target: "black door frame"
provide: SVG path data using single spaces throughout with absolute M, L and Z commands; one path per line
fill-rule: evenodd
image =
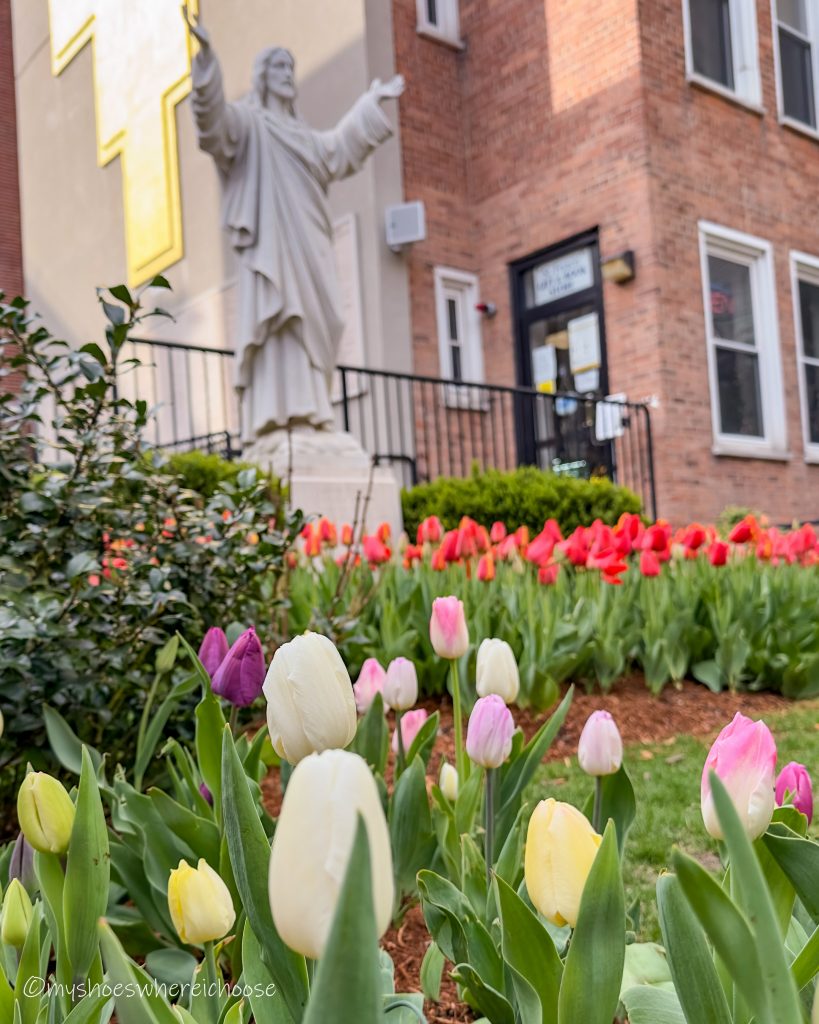
M 515 335 L 515 357 L 517 381 L 520 386 L 533 388 L 529 331 L 530 324 L 549 315 L 558 315 L 582 304 L 594 304 L 598 315 L 601 357 L 599 388 L 602 395 L 608 394 L 608 365 L 602 273 L 600 263 L 599 230 L 596 226 L 509 264 L 512 315 Z M 523 279 L 525 272 L 548 259 L 553 259 L 584 248 L 592 249 L 593 285 L 589 287 L 548 303 L 526 309 Z M 515 419 L 519 463 L 532 464 L 537 463 L 537 451 L 535 439 L 534 402 L 518 403 Z

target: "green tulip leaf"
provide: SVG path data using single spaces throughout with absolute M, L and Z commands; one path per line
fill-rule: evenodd
M 558 1024 L 611 1024 L 617 1009 L 625 959 L 625 901 L 617 843 L 617 834 L 613 822 L 609 822 L 584 888 L 575 929 L 570 944 L 559 994 Z
M 505 881 L 496 876 L 495 881 L 501 924 L 501 936 L 503 956 L 508 966 L 531 987 L 537 996 L 543 1021 L 556 1021 L 563 966 L 551 936 L 537 917 Z
M 389 826 L 396 886 L 396 900 L 400 903 L 403 894 L 415 892 L 417 872 L 429 864 L 435 851 L 435 842 L 426 787 L 425 769 L 420 756 L 416 756 L 397 780 L 389 809 Z
M 406 761 L 408 765 L 412 763 L 416 757 L 420 757 L 425 769 L 428 763 L 437 736 L 440 719 L 440 712 L 436 711 L 426 719 L 414 738 L 407 752 Z
M 486 983 L 477 970 L 470 963 L 460 963 L 452 973 L 456 980 L 467 988 L 471 999 L 481 1012 L 485 1014 L 492 1024 L 515 1024 L 515 1013 L 512 1006 L 504 995 L 494 987 Z
M 372 892 L 370 847 L 363 819 L 359 816 L 356 834 L 325 951 L 319 963 L 315 983 L 302 1024 L 347 1024 L 351 1021 L 378 1023 L 383 1010 L 377 936 Z
M 165 726 L 176 706 L 194 691 L 199 683 L 197 675 L 193 675 L 175 686 L 165 698 L 153 716 L 137 748 L 134 770 L 135 787 L 140 790 L 144 775 L 154 755 L 157 745 L 162 737 Z
M 20 1024 L 36 1024 L 40 1012 L 41 998 L 39 987 L 33 992 L 27 992 L 25 982 L 32 978 L 44 978 L 44 972 L 41 965 L 41 932 L 42 914 L 41 905 L 37 903 L 34 908 L 25 942 L 21 951 L 14 989 L 15 993 L 15 1020 L 19 1018 Z
M 627 1012 L 630 1024 L 695 1024 L 705 1024 L 705 1018 L 686 1017 L 675 993 L 646 986 L 636 986 L 623 993 L 622 1001 Z
M 104 1017 L 103 1012 L 112 999 L 106 994 L 96 996 L 85 996 L 70 1012 L 65 1018 L 63 1024 L 101 1024 L 102 1019 L 108 1021 L 110 1014 L 109 1010 Z
M 160 789 L 153 788 L 148 790 L 147 794 L 166 826 L 192 850 L 196 858 L 204 858 L 214 870 L 218 871 L 220 862 L 220 837 L 219 830 L 213 822 L 196 814 L 173 799 Z
M 83 748 L 82 765 L 75 816 L 68 852 L 63 895 L 63 915 L 67 951 L 74 979 L 84 979 L 98 950 L 98 921 L 106 911 L 110 881 L 110 856 L 106 820 L 90 754 Z
M 764 845 L 790 881 L 803 904 L 815 922 L 819 922 L 819 886 L 816 881 L 819 877 L 819 844 L 807 838 L 803 838 L 783 824 L 773 824 L 763 838 Z
M 480 806 L 482 792 L 483 772 L 475 771 L 470 774 L 467 780 L 459 780 L 459 788 L 455 803 L 454 815 L 457 838 L 461 835 L 472 831 L 474 821 Z
M 797 988 L 801 991 L 813 978 L 819 971 L 819 927 L 817 927 L 799 952 L 791 965 L 791 972 Z
M 197 758 L 202 777 L 213 797 L 213 806 L 219 821 L 223 812 L 221 796 L 222 782 L 222 736 L 226 725 L 220 702 L 212 692 L 208 691 L 202 698 L 195 711 L 196 724 L 195 743 Z
M 250 926 L 261 946 L 263 958 L 294 1020 L 301 1021 L 307 998 L 307 972 L 304 958 L 291 950 L 284 944 L 274 924 L 270 907 L 268 888 L 270 845 L 259 816 L 259 810 L 250 790 L 249 782 L 235 748 L 230 729 L 224 728 L 222 751 L 222 776 L 224 788 L 224 826 L 234 877 Z
M 79 775 L 82 769 L 82 753 L 85 746 L 59 712 L 47 705 L 43 705 L 43 716 L 49 743 L 57 759 L 63 767 L 74 774 Z M 92 747 L 86 747 L 91 758 L 95 774 L 99 773 L 102 762 L 102 755 Z
M 375 773 L 383 776 L 387 761 L 389 746 L 389 728 L 386 720 L 382 693 L 377 693 L 366 713 L 359 722 L 355 736 L 350 746 L 351 749 L 365 759 Z
M 211 691 L 211 682 L 209 674 L 200 661 L 196 652 L 181 633 L 176 633 L 185 652 L 188 656 L 194 669 L 195 674 L 201 685 L 203 698 L 213 691 Z
M 108 978 L 113 990 L 118 1024 L 180 1024 L 169 1005 L 163 1000 L 149 975 L 128 958 L 113 932 L 105 921 L 99 921 L 99 942 Z
M 717 774 L 711 771 L 710 779 L 715 809 L 724 835 L 730 861 L 730 869 L 736 884 L 732 884 L 738 904 L 753 923 L 756 945 L 759 950 L 763 981 L 778 1024 L 801 1024 L 803 1019 L 798 994 L 790 974 L 777 921 L 775 909 L 758 858 L 740 820 L 731 798 Z
M 186 986 L 191 984 L 194 972 L 197 966 L 197 961 L 191 954 L 182 949 L 170 948 L 164 948 L 150 951 L 145 958 L 145 969 L 160 982 L 169 986 Z
M 423 994 L 429 1000 L 435 1002 L 439 1001 L 443 969 L 445 964 L 445 956 L 433 940 L 425 951 L 420 970 L 420 981 Z
M 657 884 L 657 900 L 660 922 L 668 963 L 681 1006 L 688 1021 L 704 1024 L 732 1024 L 731 1014 L 704 932 L 687 902 L 675 875 L 667 874 L 659 878 Z
M 601 827 L 610 819 L 616 823 L 618 849 L 622 855 L 627 835 L 636 815 L 637 805 L 633 786 L 624 765 L 615 773 L 601 777 L 601 800 L 600 817 Z M 591 823 L 592 820 L 594 803 L 594 792 L 591 793 L 582 811 Z

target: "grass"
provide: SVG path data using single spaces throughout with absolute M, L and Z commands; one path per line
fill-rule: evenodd
M 639 901 L 640 913 L 638 937 L 643 941 L 660 941 L 654 891 L 657 877 L 667 866 L 672 846 L 677 845 L 713 870 L 719 868 L 717 845 L 705 832 L 700 811 L 700 782 L 703 764 L 713 737 L 681 736 L 655 745 L 626 747 L 624 760 L 637 796 L 637 815 L 627 840 L 624 870 L 627 907 Z M 805 764 L 813 776 L 819 798 L 819 702 L 813 702 L 765 717 L 777 743 L 779 769 L 792 760 Z M 533 795 L 539 799 L 550 796 L 582 807 L 593 787 L 593 781 L 580 770 L 574 756 L 568 763 L 564 760 L 544 764 L 533 786 Z M 815 822 L 810 832 L 819 839 L 819 825 Z

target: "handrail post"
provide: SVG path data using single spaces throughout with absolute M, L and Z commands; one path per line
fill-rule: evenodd
M 341 377 L 342 403 L 344 429 L 346 433 L 350 431 L 350 423 L 347 386 L 346 367 L 341 366 L 339 370 Z

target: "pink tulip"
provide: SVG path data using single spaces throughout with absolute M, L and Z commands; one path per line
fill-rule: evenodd
M 364 714 L 370 707 L 377 693 L 383 693 L 386 674 L 384 669 L 376 658 L 367 658 L 363 664 L 358 678 L 353 688 L 356 707 L 359 714 Z
M 723 729 L 713 744 L 705 762 L 701 785 L 701 806 L 705 828 L 714 839 L 723 839 L 723 834 L 715 810 L 709 782 L 710 771 L 716 772 L 729 794 L 749 838 L 756 839 L 768 829 L 774 809 L 774 781 L 777 752 L 773 736 L 763 721 L 752 721 L 738 712 L 731 723 Z
M 397 711 L 406 711 L 413 707 L 418 698 L 418 684 L 416 668 L 413 662 L 403 657 L 399 657 L 392 660 L 388 666 L 384 686 L 384 697 L 388 706 Z
M 591 713 L 584 726 L 578 744 L 578 758 L 581 769 L 589 775 L 598 777 L 614 774 L 619 771 L 623 757 L 623 744 L 618 728 L 611 714 L 603 709 Z
M 775 796 L 777 805 L 781 806 L 786 802 L 785 797 L 790 796 L 789 803 L 806 816 L 810 825 L 813 815 L 813 798 L 811 777 L 806 767 L 800 763 L 792 761 L 783 768 L 776 781 Z
M 469 648 L 469 635 L 462 601 L 453 595 L 434 599 L 430 624 L 430 638 L 433 648 L 438 656 L 450 660 L 460 659 Z
M 254 629 L 252 626 L 239 636 L 221 663 L 212 680 L 212 691 L 238 707 L 249 706 L 261 695 L 267 669 L 263 651 Z
M 417 734 L 427 719 L 428 715 L 427 711 L 423 709 L 417 709 L 404 713 L 401 718 L 401 729 L 403 744 L 405 752 L 409 752 L 410 747 Z M 394 729 L 392 740 L 392 749 L 394 753 L 398 754 L 398 734 Z
M 216 672 L 229 651 L 229 646 L 226 635 L 220 627 L 214 626 L 207 630 L 199 649 L 198 658 L 212 680 Z
M 509 756 L 512 746 L 512 740 L 515 730 L 515 724 L 511 713 L 501 697 L 496 694 L 491 694 L 476 701 L 468 722 L 466 745 L 467 754 L 473 762 L 486 768 L 496 768 L 501 766 Z

